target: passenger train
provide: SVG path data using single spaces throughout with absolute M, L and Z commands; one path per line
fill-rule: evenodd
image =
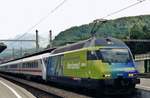
M 115 93 L 115 91 L 122 91 L 122 89 L 127 90 L 135 88 L 135 85 L 140 82 L 137 76 L 138 73 L 135 67 L 135 66 L 132 54 L 129 48 L 121 41 L 117 39 L 113 38 L 96 38 L 94 37 L 87 40 L 72 44 L 53 49 L 52 48 L 50 52 L 41 53 L 34 55 L 29 56 L 10 61 L 0 64 L 0 72 L 18 75 L 18 74 L 21 75 L 33 77 L 42 77 L 40 78 L 46 81 L 52 81 L 57 83 L 66 84 L 72 86 L 84 87 L 94 89 L 104 90 L 113 89 L 115 89 L 110 91 Z

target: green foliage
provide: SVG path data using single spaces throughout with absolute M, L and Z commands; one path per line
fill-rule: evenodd
M 114 37 L 122 39 L 125 39 L 130 37 L 132 39 L 150 39 L 150 15 L 144 15 L 142 16 L 126 17 L 113 20 L 109 20 L 105 23 L 103 24 L 99 23 L 95 26 L 100 26 L 96 34 L 97 37 L 108 37 L 106 36 Z M 89 38 L 91 36 L 90 32 L 94 24 L 95 23 L 90 23 L 78 27 L 76 26 L 61 32 L 55 38 L 53 41 L 53 45 L 58 46 L 63 45 L 69 43 L 75 42 Z

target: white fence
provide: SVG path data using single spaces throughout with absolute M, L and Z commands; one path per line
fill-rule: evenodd
M 135 61 L 148 60 L 150 60 L 150 53 L 145 54 L 135 55 Z

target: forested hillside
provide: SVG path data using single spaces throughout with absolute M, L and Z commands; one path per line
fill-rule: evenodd
M 130 35 L 131 40 L 132 39 L 150 39 L 150 15 L 140 15 L 142 16 L 126 17 L 120 18 L 112 20 L 108 20 L 107 22 L 102 24 L 100 23 L 97 24 L 96 26 L 97 26 L 101 25 L 96 34 L 96 36 L 101 37 L 105 37 L 109 36 L 118 38 L 123 39 L 128 39 Z M 55 38 L 53 41 L 53 45 L 58 46 L 63 45 L 67 43 L 75 42 L 89 38 L 91 36 L 90 32 L 94 24 L 94 22 L 91 23 L 79 26 L 75 26 L 71 28 L 61 32 Z

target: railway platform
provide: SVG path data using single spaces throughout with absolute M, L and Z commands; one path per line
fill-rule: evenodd
M 150 78 L 140 78 L 140 84 L 136 85 L 136 88 L 146 90 L 146 91 L 150 91 Z
M 35 97 L 29 92 L 23 88 L 18 86 L 19 85 L 16 85 L 12 83 L 7 80 L 5 80 L 5 79 L 0 77 L 0 98 L 37 98 Z

